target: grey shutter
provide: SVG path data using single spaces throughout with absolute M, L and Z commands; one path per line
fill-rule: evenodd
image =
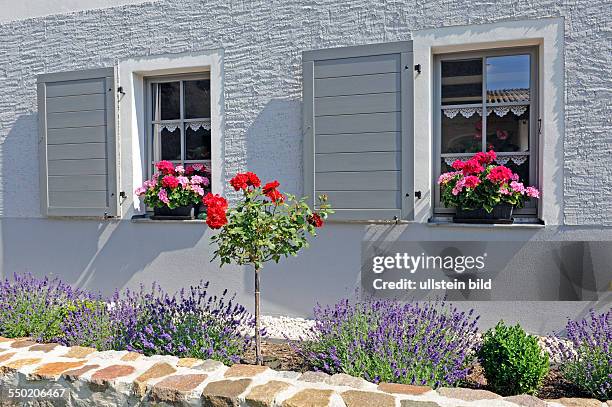
M 413 219 L 413 137 L 412 102 L 413 88 L 412 41 L 308 51 L 303 53 L 303 76 L 304 187 L 312 205 L 319 194 L 327 194 L 335 213 L 330 218 L 336 220 L 382 220 Z
M 38 105 L 40 140 L 40 163 L 41 209 L 44 216 L 68 216 L 109 217 L 118 215 L 116 126 L 115 69 L 111 68 L 98 69 L 38 75 Z

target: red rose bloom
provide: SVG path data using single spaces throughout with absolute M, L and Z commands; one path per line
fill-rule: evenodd
M 171 162 L 164 160 L 162 160 L 155 164 L 156 168 L 163 174 L 174 174 L 174 166 Z
M 275 189 L 274 189 L 265 194 L 271 201 L 277 203 L 283 203 L 285 198 L 284 195 L 277 190 Z
M 322 218 L 321 217 L 318 213 L 313 213 L 308 219 L 308 223 L 309 223 L 317 228 L 318 228 L 322 227 L 324 223 Z
M 478 174 L 485 170 L 484 169 L 484 168 L 476 159 L 472 158 L 467 161 L 463 163 L 463 165 L 462 170 L 464 175 Z
M 263 193 L 267 195 L 269 193 L 280 185 L 278 181 L 276 180 L 273 181 L 268 183 L 264 185 L 263 189 Z
M 179 185 L 179 181 L 175 176 L 171 175 L 167 175 L 162 178 L 162 186 L 164 187 L 171 188 L 175 188 Z
M 213 194 L 209 192 L 202 200 L 202 201 L 207 207 L 208 208 L 219 208 L 223 210 L 223 211 L 227 210 L 228 206 L 228 204 L 227 200 L 219 195 L 215 194 Z
M 247 175 L 246 174 L 238 173 L 235 177 L 230 180 L 231 185 L 236 191 L 241 190 L 246 190 L 248 186 L 249 179 Z
M 502 183 L 511 180 L 513 175 L 514 175 L 510 169 L 504 166 L 497 166 L 492 168 L 490 172 L 487 176 L 487 179 L 495 183 Z
M 220 207 L 209 207 L 207 211 L 207 217 L 206 222 L 208 226 L 212 229 L 218 229 L 224 226 L 227 222 L 226 212 Z
M 247 184 L 249 185 L 257 188 L 258 187 L 261 185 L 261 181 L 260 180 L 256 174 L 252 172 L 246 172 L 245 175 L 246 175 L 248 179 Z

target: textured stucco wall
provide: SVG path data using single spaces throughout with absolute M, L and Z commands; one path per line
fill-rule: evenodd
M 612 135 L 610 131 L 611 55 L 611 22 L 603 1 L 570 3 L 562 1 L 431 1 L 359 0 L 342 3 L 333 0 L 218 1 L 165 1 L 22 20 L 0 25 L 0 275 L 28 271 L 38 274 L 58 275 L 77 286 L 110 291 L 156 280 L 171 291 L 202 279 L 210 280 L 215 288 L 236 291 L 240 302 L 251 304 L 252 275 L 210 264 L 210 231 L 200 224 L 172 224 L 41 219 L 39 206 L 36 74 L 107 66 L 138 57 L 223 49 L 225 179 L 245 167 L 255 171 L 264 179 L 277 178 L 289 192 L 301 193 L 301 52 L 307 49 L 409 39 L 416 29 L 560 16 L 565 18 L 565 199 L 564 203 L 566 224 L 612 226 Z M 372 235 L 395 235 L 404 240 L 529 240 L 533 239 L 564 240 L 599 239 L 612 240 L 611 229 L 578 227 L 571 231 L 549 227 L 544 230 L 491 228 L 482 229 L 433 227 L 426 225 L 340 225 L 328 225 L 303 255 L 266 268 L 263 279 L 263 313 L 271 314 L 309 315 L 315 302 L 328 303 L 353 293 L 359 282 L 361 242 Z M 488 302 L 472 303 L 482 315 L 485 327 L 502 318 L 511 321 L 519 320 L 528 328 L 542 333 L 561 328 L 566 318 L 583 315 L 589 307 L 604 308 L 610 305 L 610 295 L 600 300 L 553 302 Z M 539 270 L 555 287 L 568 279 L 557 272 Z
M 300 53 L 304 49 L 409 39 L 412 31 L 432 27 L 557 16 L 565 17 L 566 112 L 565 155 L 565 220 L 567 224 L 612 224 L 612 145 L 610 95 L 612 91 L 611 54 L 604 51 L 612 46 L 610 14 L 605 11 L 605 2 L 516 1 L 447 1 L 415 2 L 362 0 L 342 3 L 335 1 L 261 1 L 164 1 L 43 17 L 12 22 L 0 26 L 0 165 L 2 176 L 0 188 L 0 215 L 7 217 L 39 216 L 35 75 L 39 73 L 114 65 L 118 60 L 134 57 L 220 48 L 224 50 L 225 141 L 224 146 L 226 175 L 249 166 L 265 178 L 276 177 L 292 192 L 301 192 L 301 142 L 300 119 L 301 80 Z

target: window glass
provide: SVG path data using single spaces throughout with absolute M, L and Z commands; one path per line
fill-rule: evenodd
M 453 118 L 448 117 L 448 110 L 442 114 L 441 132 L 442 131 L 441 153 L 474 153 L 482 150 L 482 118 L 480 114 L 474 112 L 468 119 L 458 112 Z M 477 111 L 481 112 L 482 108 Z
M 185 131 L 186 143 L 186 160 L 206 160 L 211 158 L 211 143 L 210 130 L 207 130 L 202 127 L 197 128 L 194 130 L 191 126 L 187 125 Z
M 507 106 L 501 108 L 499 107 L 491 108 L 487 120 L 487 132 L 486 136 L 487 144 L 487 149 L 492 149 L 498 152 L 524 152 L 529 151 L 529 106 Z
M 476 59 L 441 61 L 441 78 L 442 82 L 441 86 L 441 105 L 448 105 L 482 103 L 482 68 L 482 58 Z
M 184 97 L 185 119 L 206 118 L 210 117 L 210 80 L 193 80 L 193 81 L 184 81 Z
M 174 128 L 168 128 L 164 126 L 154 126 L 159 128 L 161 127 L 160 131 L 161 155 L 161 160 L 181 160 L 181 132 L 179 127 Z
M 166 83 L 162 83 L 158 84 L 158 99 L 160 108 L 159 117 L 160 120 L 174 120 L 180 118 L 180 82 L 170 82 Z M 153 116 L 156 117 L 157 113 Z
M 486 78 L 488 103 L 529 101 L 530 75 L 530 55 L 526 55 L 517 55 L 489 57 L 486 60 Z

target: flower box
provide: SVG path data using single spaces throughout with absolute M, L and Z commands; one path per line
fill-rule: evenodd
M 195 219 L 196 215 L 196 209 L 195 205 L 189 205 L 185 206 L 180 206 L 175 208 L 163 207 L 154 207 L 154 214 L 151 218 L 155 220 L 186 220 Z
M 452 220 L 456 223 L 513 223 L 512 214 L 514 208 L 522 208 L 526 200 L 539 198 L 540 192 L 534 186 L 526 186 L 520 181 L 519 176 L 506 166 L 494 164 L 498 155 L 492 150 L 488 152 L 479 152 L 466 161 L 456 160 L 451 166 L 454 171 L 447 172 L 440 175 L 438 182 L 440 186 L 440 200 L 447 208 L 456 208 L 456 214 Z
M 514 222 L 512 215 L 514 207 L 512 205 L 504 203 L 494 206 L 491 212 L 488 212 L 483 208 L 469 210 L 460 208 L 457 208 L 456 214 L 453 218 L 454 223 L 478 223 L 491 224 L 495 223 L 510 224 Z

